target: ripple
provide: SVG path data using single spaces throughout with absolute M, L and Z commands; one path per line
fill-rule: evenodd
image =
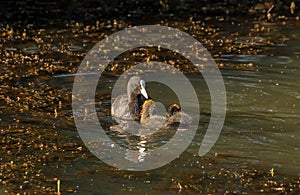
M 37 53 L 40 51 L 40 48 L 33 46 L 35 47 L 28 47 L 23 49 L 24 52 L 28 54 L 32 54 Z
M 266 38 L 260 37 L 239 37 L 239 39 L 235 41 L 235 44 L 253 45 L 258 46 L 264 45 L 264 42 L 266 42 Z
M 74 45 L 70 45 L 72 46 L 68 46 L 68 50 L 71 51 L 82 51 L 84 48 L 82 46 Z
M 232 62 L 244 63 L 257 62 L 261 61 L 264 58 L 268 56 L 266 55 L 237 55 L 232 54 L 228 55 L 221 55 L 220 59 L 221 61 Z
M 17 48 L 5 48 L 4 50 L 5 52 L 8 51 L 17 51 Z
M 276 63 L 279 64 L 289 64 L 293 62 L 293 59 L 291 57 L 287 56 L 276 56 Z

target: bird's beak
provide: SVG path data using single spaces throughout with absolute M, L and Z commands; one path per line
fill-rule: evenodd
M 148 95 L 145 88 L 142 88 L 141 90 L 141 94 L 147 99 L 148 99 Z
M 145 88 L 145 81 L 143 80 L 140 81 L 141 90 L 141 94 L 147 99 L 148 99 L 148 95 Z

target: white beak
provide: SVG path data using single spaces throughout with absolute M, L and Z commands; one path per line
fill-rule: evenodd
M 145 86 L 146 85 L 144 80 L 141 80 L 140 82 L 141 90 L 141 94 L 147 99 L 148 99 L 148 95 L 146 91 Z

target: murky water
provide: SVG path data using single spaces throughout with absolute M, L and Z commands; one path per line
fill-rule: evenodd
M 161 22 L 162 24 L 178 28 L 195 36 L 210 51 L 217 62 L 223 76 L 227 93 L 227 115 L 221 135 L 211 151 L 204 158 L 197 155 L 202 140 L 207 128 L 210 117 L 210 96 L 204 80 L 200 74 L 180 65 L 187 63 L 181 57 L 167 51 L 159 55 L 157 51 L 149 50 L 134 51 L 116 59 L 101 78 L 96 97 L 98 102 L 97 109 L 99 118 L 108 134 L 117 144 L 138 149 L 136 154 L 126 153 L 126 158 L 134 160 L 143 158 L 143 147 L 157 147 L 168 141 L 175 131 L 165 131 L 142 140 L 136 137 L 109 131 L 109 126 L 115 123 L 110 118 L 110 93 L 117 79 L 124 67 L 128 68 L 136 61 L 158 60 L 177 65 L 186 72 L 198 95 L 201 115 L 197 134 L 187 150 L 175 160 L 161 168 L 144 172 L 132 172 L 119 170 L 105 164 L 91 154 L 80 139 L 74 123 L 71 104 L 74 75 L 82 59 L 93 45 L 111 33 L 129 25 L 122 21 L 98 23 L 89 26 L 74 22 L 61 29 L 26 27 L 26 33 L 5 27 L 2 33 L 0 77 L 0 102 L 1 168 L 0 176 L 1 187 L 12 194 L 28 192 L 26 194 L 56 194 L 57 178 L 60 178 L 62 194 L 72 193 L 83 194 L 132 194 L 219 193 L 223 193 L 291 192 L 299 193 L 300 161 L 300 92 L 299 88 L 300 78 L 300 64 L 299 60 L 300 50 L 300 24 L 298 20 L 270 22 L 249 21 L 245 23 L 223 23 L 219 21 L 209 21 L 205 24 L 197 20 L 180 22 Z M 169 104 L 178 101 L 171 90 L 155 83 L 148 83 L 148 90 L 152 97 L 164 103 Z M 269 171 L 274 168 L 274 175 Z

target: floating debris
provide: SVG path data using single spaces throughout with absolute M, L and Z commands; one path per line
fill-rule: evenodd
M 54 118 L 57 118 L 58 114 L 57 109 L 54 109 Z
M 58 179 L 57 182 L 57 195 L 60 195 L 61 194 L 60 189 L 60 182 L 61 184 L 60 179 Z
M 295 11 L 294 13 L 296 6 L 294 1 L 292 1 L 290 5 L 290 12 L 293 16 L 295 13 Z
M 275 173 L 274 168 L 272 168 L 272 170 L 271 168 L 269 172 L 272 177 L 273 177 Z

